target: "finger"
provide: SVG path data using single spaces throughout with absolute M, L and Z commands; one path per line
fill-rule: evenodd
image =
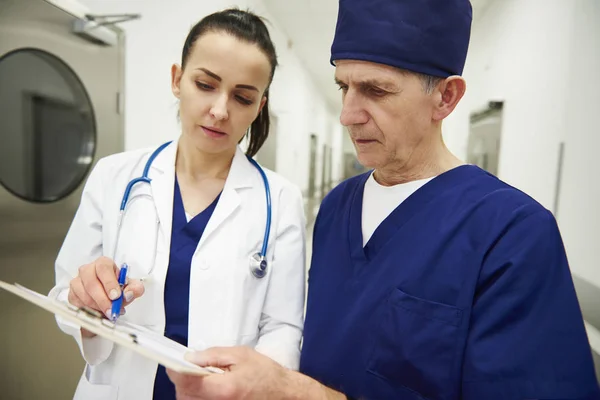
M 93 300 L 97 306 L 97 309 L 108 316 L 110 316 L 112 304 L 105 291 L 104 287 L 98 279 L 95 270 L 95 264 L 80 269 L 80 277 L 85 291 Z
M 165 368 L 166 373 L 168 377 L 175 386 L 177 386 L 181 385 L 181 383 L 183 375 L 172 370 L 168 368 Z
M 77 307 L 81 307 L 85 306 L 96 310 L 100 310 L 98 306 L 91 296 L 89 296 L 84 287 L 81 279 L 82 278 L 78 277 L 73 279 L 70 283 L 69 298 L 69 302 Z
M 72 283 L 71 282 L 67 300 L 69 304 L 79 308 L 83 306 L 84 306 L 84 304 L 77 295 L 73 289 Z
M 175 398 L 177 400 L 209 400 L 209 398 L 207 397 L 201 397 L 193 393 L 184 393 L 179 390 L 176 389 Z
M 111 300 L 117 299 L 121 294 L 121 289 L 119 283 L 117 279 L 118 271 L 116 266 L 113 261 L 105 257 L 100 257 L 95 263 L 95 268 L 97 277 L 103 286 L 105 292 Z
M 165 369 L 169 378 L 174 385 L 176 390 L 176 400 L 182 400 L 203 399 L 214 398 L 214 396 L 210 396 L 209 393 L 205 393 L 204 382 L 204 377 L 182 374 L 169 369 Z
M 145 290 L 144 284 L 139 280 L 133 279 L 128 282 L 128 284 L 123 288 L 125 300 L 126 305 L 127 305 L 144 294 Z
M 167 375 L 176 388 L 178 392 L 182 393 L 190 391 L 190 387 L 196 386 L 194 381 L 193 376 L 179 373 L 174 371 L 167 368 L 166 371 Z
M 220 368 L 228 368 L 238 363 L 239 362 L 239 358 L 237 350 L 233 348 L 221 347 L 215 347 L 203 351 L 186 353 L 185 358 L 189 361 L 203 367 L 210 366 Z

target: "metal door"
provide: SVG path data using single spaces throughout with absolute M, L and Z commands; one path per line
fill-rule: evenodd
M 470 119 L 470 127 L 467 152 L 467 162 L 478 166 L 494 175 L 498 176 L 501 140 L 502 122 L 502 114 L 503 102 L 490 102 L 489 106 L 483 111 L 471 114 Z
M 46 295 L 54 283 L 54 261 L 80 200 L 83 183 L 93 165 L 100 157 L 124 150 L 123 119 L 118 100 L 122 94 L 124 65 L 122 33 L 114 28 L 116 42 L 112 45 L 99 45 L 72 33 L 76 13 L 58 7 L 55 0 L 0 0 L 0 144 L 0 280 L 16 282 Z M 0 292 L 0 360 L 0 386 L 3 399 L 71 399 L 84 364 L 74 340 L 59 330 L 52 315 L 5 292 Z

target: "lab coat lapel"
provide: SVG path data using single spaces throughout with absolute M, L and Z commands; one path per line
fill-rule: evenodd
M 169 145 L 157 156 L 152 165 L 151 171 L 149 175 L 151 179 L 152 194 L 160 224 L 161 234 L 163 239 L 163 243 L 167 246 L 170 241 L 172 226 L 175 168 L 175 162 L 177 150 L 177 140 Z
M 248 187 L 252 187 L 253 178 L 252 173 L 253 166 L 247 159 L 242 150 L 238 147 L 234 156 L 230 170 L 221 195 L 216 207 L 209 221 L 203 234 L 198 247 L 201 247 L 204 242 L 234 213 L 241 203 L 241 199 L 238 190 Z

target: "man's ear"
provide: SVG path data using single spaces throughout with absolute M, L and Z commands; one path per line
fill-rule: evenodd
M 438 91 L 436 98 L 437 104 L 436 104 L 433 112 L 432 119 L 436 121 L 441 121 L 451 114 L 458 104 L 466 92 L 466 82 L 461 76 L 450 76 L 438 84 L 436 91 Z

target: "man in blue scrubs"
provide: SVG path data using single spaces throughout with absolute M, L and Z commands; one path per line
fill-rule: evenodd
M 190 357 L 199 364 L 227 367 L 227 374 L 200 379 L 169 373 L 182 398 L 252 398 L 449 400 L 600 399 L 592 358 L 560 233 L 553 215 L 533 199 L 477 167 L 463 163 L 448 151 L 442 140 L 441 124 L 462 98 L 467 85 L 461 76 L 469 44 L 472 13 L 469 0 L 341 0 L 331 59 L 343 97 L 342 124 L 347 127 L 361 163 L 375 170 L 343 182 L 324 199 L 316 222 L 300 373 L 287 371 L 249 349 L 213 349 Z

